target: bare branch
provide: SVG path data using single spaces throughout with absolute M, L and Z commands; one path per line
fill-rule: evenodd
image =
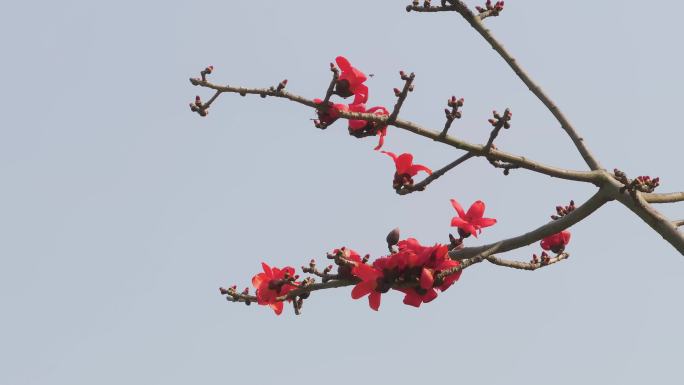
M 566 253 L 561 253 L 555 257 L 551 258 L 546 261 L 532 262 L 525 262 L 502 259 L 495 256 L 492 256 L 485 258 L 490 262 L 496 265 L 506 267 L 523 270 L 533 271 L 540 268 L 559 262 L 568 258 L 570 254 Z
M 676 221 L 673 221 L 673 225 L 676 227 L 679 227 L 684 226 L 684 219 Z
M 674 192 L 670 193 L 645 193 L 641 194 L 644 200 L 649 203 L 672 203 L 684 201 L 684 192 Z
M 429 12 L 456 11 L 478 32 L 507 63 L 510 67 L 529 89 L 547 108 L 557 120 L 573 142 L 575 146 L 591 170 L 597 170 L 602 168 L 586 146 L 582 137 L 580 137 L 573 126 L 557 106 L 531 78 L 505 48 L 492 34 L 483 24 L 481 18 L 476 15 L 460 0 L 450 0 L 452 5 L 437 7 L 422 7 L 414 5 L 407 6 L 407 11 Z

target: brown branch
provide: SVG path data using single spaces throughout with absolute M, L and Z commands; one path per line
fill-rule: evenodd
M 460 0 L 452 0 L 452 5 L 439 7 L 424 7 L 412 5 L 407 6 L 407 11 L 430 12 L 455 11 L 459 13 L 491 46 L 504 60 L 529 89 L 547 108 L 557 120 L 573 142 L 575 146 L 591 170 L 597 170 L 603 168 L 591 153 L 586 145 L 573 126 L 557 106 L 531 78 L 498 40 L 492 34 L 483 24 L 481 18 L 476 15 Z
M 396 120 L 402 106 L 409 93 L 414 89 L 412 84 L 415 77 L 415 75 L 412 71 L 408 76 L 401 70 L 400 75 L 405 82 L 403 89 L 399 92 L 397 96 L 398 98 L 392 112 L 387 120 L 387 124 L 392 124 Z
M 606 203 L 611 199 L 602 188 L 583 204 L 568 214 L 557 220 L 552 221 L 538 228 L 521 235 L 482 246 L 464 248 L 460 250 L 454 250 L 450 252 L 450 256 L 454 259 L 462 260 L 479 254 L 486 253 L 492 254 L 505 252 L 526 246 L 539 241 L 544 238 L 564 230 L 584 219 Z
M 401 195 L 406 195 L 416 191 L 423 191 L 426 186 L 443 175 L 450 170 L 474 156 L 472 153 L 466 153 L 454 161 L 442 168 L 434 172 L 422 181 L 412 186 L 408 187 L 404 187 L 396 191 Z
M 673 221 L 673 225 L 676 227 L 679 227 L 684 226 L 684 219 L 676 221 Z
M 684 201 L 684 192 L 674 192 L 670 193 L 642 193 L 641 195 L 646 202 L 651 203 L 672 203 Z
M 523 270 L 533 271 L 546 266 L 559 262 L 568 258 L 570 254 L 566 253 L 562 253 L 552 258 L 545 262 L 542 261 L 538 262 L 524 262 L 504 259 L 493 256 L 487 257 L 486 259 L 493 264 L 500 266 Z
M 528 170 L 563 179 L 597 184 L 601 176 L 596 172 L 569 170 L 546 165 L 529 159 L 523 156 L 516 155 L 497 150 L 492 150 L 485 154 L 484 146 L 466 142 L 450 136 L 442 136 L 439 132 L 425 128 L 415 123 L 398 118 L 392 125 L 419 135 L 480 156 L 488 157 L 515 165 Z M 265 97 L 269 96 L 287 99 L 317 109 L 324 108 L 312 100 L 292 93 L 286 90 L 277 91 L 269 88 L 250 88 L 226 85 L 217 85 L 210 82 L 191 77 L 190 82 L 194 85 L 215 90 L 224 93 L 237 93 L 241 95 L 253 94 Z M 386 124 L 388 117 L 384 115 L 380 115 L 369 113 L 361 113 L 345 111 L 339 111 L 339 116 L 346 119 L 356 119 Z

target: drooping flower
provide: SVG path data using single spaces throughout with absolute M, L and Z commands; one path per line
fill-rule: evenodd
M 348 106 L 344 104 L 336 104 L 328 101 L 328 107 L 326 111 L 320 110 L 316 111 L 318 118 L 315 122 L 316 126 L 320 128 L 324 129 L 336 121 L 339 117 L 339 111 L 348 111 Z M 317 98 L 312 100 L 318 104 L 322 104 L 324 100 Z
M 459 234 L 463 237 L 467 237 L 470 235 L 477 237 L 477 233 L 481 233 L 481 228 L 488 227 L 493 225 L 498 222 L 496 219 L 483 217 L 485 206 L 484 202 L 478 200 L 472 204 L 466 213 L 457 201 L 451 198 L 451 204 L 457 212 L 458 216 L 452 218 L 451 226 L 459 228 Z
M 550 250 L 555 253 L 560 253 L 564 251 L 565 247 L 569 242 L 571 237 L 571 233 L 566 230 L 560 232 L 547 237 L 542 239 L 540 243 L 541 247 L 545 250 Z
M 349 131 L 350 135 L 360 138 L 370 136 L 374 136 L 379 135 L 379 144 L 373 149 L 378 150 L 384 145 L 384 138 L 387 132 L 387 125 L 381 126 L 381 123 L 355 119 L 349 119 Z M 360 103 L 358 104 L 353 104 L 349 105 L 349 111 L 363 113 L 371 113 L 382 116 L 383 115 L 389 115 L 389 111 L 384 107 L 380 106 L 376 106 L 366 110 L 365 104 Z
M 291 278 L 295 278 L 295 272 L 294 268 L 288 266 L 281 269 L 275 267 L 271 268 L 268 264 L 262 262 L 263 272 L 255 275 L 252 279 L 253 286 L 257 289 L 256 294 L 258 304 L 263 305 L 268 305 L 274 310 L 277 315 L 281 315 L 283 308 L 283 302 L 276 299 L 286 294 L 296 288 L 291 283 Z
M 404 153 L 398 156 L 391 152 L 383 151 L 381 152 L 391 157 L 395 163 L 396 171 L 394 176 L 393 187 L 396 189 L 406 186 L 413 186 L 413 176 L 417 175 L 418 172 L 423 171 L 430 175 L 432 172 L 429 168 L 423 165 L 413 164 L 413 155 L 409 153 Z
M 383 278 L 383 271 L 377 267 L 361 263 L 355 266 L 352 270 L 352 274 L 361 280 L 352 290 L 351 295 L 353 299 L 358 299 L 368 295 L 369 305 L 373 310 L 377 311 L 379 308 L 381 300 L 381 292 L 378 283 Z
M 367 80 L 367 76 L 363 72 L 352 66 L 348 60 L 342 56 L 338 56 L 335 60 L 341 71 L 341 73 L 335 85 L 335 93 L 344 98 L 354 95 L 354 102 L 351 104 L 362 104 L 367 102 L 368 98 L 368 87 L 363 83 Z

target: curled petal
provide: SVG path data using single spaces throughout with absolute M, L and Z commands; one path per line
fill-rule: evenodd
M 280 315 L 282 313 L 283 309 L 283 302 L 279 301 L 279 302 L 269 304 L 269 305 L 274 311 L 276 315 Z
M 404 304 L 416 307 L 420 307 L 423 301 L 422 302 L 421 296 L 417 294 L 417 293 L 414 289 L 410 289 L 405 291 L 406 294 L 403 300 Z
M 450 201 L 452 205 L 457 212 L 459 217 L 464 218 L 466 217 L 465 213 L 463 209 L 459 203 L 454 199 L 451 199 Z M 452 226 L 457 226 L 453 224 L 452 224 Z
M 408 172 L 411 167 L 413 160 L 413 155 L 409 153 L 405 153 L 400 155 L 399 155 L 397 159 L 395 160 L 396 170 L 397 174 L 404 174 L 408 173 Z
M 270 278 L 271 277 L 273 276 L 273 273 L 269 265 L 263 262 L 262 263 L 262 267 L 266 276 Z
M 422 296 L 422 300 L 424 303 L 428 303 L 435 299 L 438 295 L 436 291 L 433 289 L 429 289 L 426 293 L 426 294 Z
M 485 204 L 481 200 L 477 200 L 479 201 L 474 202 L 471 206 L 466 214 L 466 218 L 467 217 L 469 221 L 476 219 L 482 218 L 483 215 L 485 210 Z
M 474 225 L 481 227 L 488 227 L 493 225 L 497 223 L 497 220 L 493 218 L 482 218 L 471 221 Z
M 416 176 L 419 171 L 423 171 L 427 173 L 429 175 L 433 174 L 432 173 L 431 169 L 423 165 L 412 165 L 410 168 L 408 173 L 412 176 Z
M 369 295 L 369 305 L 373 310 L 378 311 L 381 301 L 381 293 L 374 291 Z
M 378 145 L 373 149 L 375 150 L 379 150 L 384 144 L 384 139 L 386 135 L 387 127 L 384 127 L 378 131 L 379 135 L 379 140 Z
M 431 289 L 433 285 L 434 281 L 434 278 L 432 273 L 429 269 L 423 268 L 421 273 L 420 280 L 420 287 L 426 290 Z

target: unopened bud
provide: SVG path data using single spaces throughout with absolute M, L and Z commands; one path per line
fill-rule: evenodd
M 398 243 L 400 238 L 400 229 L 397 227 L 390 231 L 387 236 L 386 239 L 389 248 L 390 248 Z

